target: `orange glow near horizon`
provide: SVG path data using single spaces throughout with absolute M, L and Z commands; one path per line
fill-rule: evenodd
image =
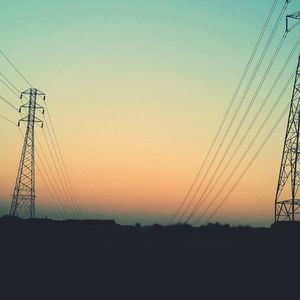
M 134 1 L 127 6 L 118 1 L 90 1 L 89 7 L 82 2 L 56 1 L 39 4 L 40 13 L 29 22 L 26 16 L 36 5 L 35 0 L 20 4 L 20 13 L 16 14 L 12 4 L 6 3 L 8 12 L 0 21 L 7 30 L 2 42 L 5 52 L 31 81 L 47 95 L 47 102 L 68 172 L 80 207 L 85 217 L 112 218 L 124 223 L 168 223 L 186 194 L 203 161 L 217 131 L 269 9 L 269 4 L 257 1 L 235 1 L 233 6 L 222 0 L 217 4 L 212 1 Z M 252 166 L 212 221 L 227 222 L 234 224 L 269 225 L 273 220 L 273 205 L 286 122 L 285 117 Z M 22 145 L 22 137 L 14 126 L 0 118 L 0 213 L 5 214 L 9 205 L 14 186 Z M 212 181 L 213 191 L 208 197 L 203 197 L 203 208 L 215 197 L 249 144 L 295 66 L 297 59 L 296 53 L 257 121 L 219 182 Z M 247 115 L 242 129 L 219 170 L 221 172 L 269 90 L 282 64 L 296 40 L 297 32 L 291 32 L 255 103 Z M 290 99 L 292 86 L 290 86 L 259 137 L 206 216 L 220 203 L 249 162 Z M 263 74 L 284 28 L 284 20 L 275 38 L 258 75 L 222 149 L 203 183 L 196 201 L 201 196 L 225 150 Z M 52 199 L 37 169 L 36 174 L 37 209 L 41 216 L 56 216 Z M 1 56 L 0 66 L 7 77 L 22 91 L 28 88 L 22 79 Z M 49 161 L 56 180 L 61 181 L 55 172 L 42 130 L 47 134 L 47 126 L 43 129 L 36 127 L 36 134 Z M 17 123 L 18 113 L 0 101 L 0 113 Z M 10 100 L 16 107 L 21 102 L 0 82 L 0 95 Z M 219 139 L 197 183 L 201 181 L 219 144 Z M 32 33 L 34 29 L 43 41 L 37 44 Z M 45 177 L 45 172 L 37 156 L 36 163 Z M 12 21 L 15 25 L 13 30 L 7 27 Z M 241 98 L 245 85 L 236 99 Z M 41 150 L 37 143 L 36 149 L 41 156 Z M 214 11 L 214 15 L 203 13 L 208 11 Z M 291 2 L 291 11 L 297 6 Z M 201 215 L 199 210 L 193 220 Z M 220 27 L 219 20 L 226 20 Z M 228 120 L 234 115 L 232 110 Z M 240 26 L 246 23 L 250 26 Z

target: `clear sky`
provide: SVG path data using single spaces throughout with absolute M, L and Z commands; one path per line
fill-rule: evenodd
M 166 223 L 174 213 L 187 191 L 203 160 L 253 48 L 273 0 L 217 0 L 213 1 L 195 0 L 54 0 L 50 1 L 32 0 L 0 0 L 1 8 L 0 13 L 1 41 L 0 47 L 36 87 L 47 94 L 47 101 L 62 151 L 82 212 L 86 217 L 113 218 L 122 223 Z M 273 220 L 273 204 L 286 122 L 285 118 L 241 183 L 213 220 L 233 224 L 269 225 Z M 0 213 L 5 214 L 9 206 L 21 151 L 22 139 L 18 129 L 0 118 Z M 260 105 L 299 35 L 299 26 L 289 35 L 251 112 L 250 117 Z M 56 216 L 51 200 L 41 180 L 37 174 L 37 211 L 39 216 Z M 247 100 L 250 100 L 285 28 L 283 19 Z M 296 66 L 298 49 L 264 110 L 261 121 L 271 107 L 288 77 Z M 0 71 L 21 90 L 28 89 L 27 85 L 1 56 L 0 61 Z M 249 160 L 290 99 L 292 90 L 290 86 L 248 159 Z M 19 115 L 4 103 L 0 101 L 0 113 L 17 122 Z M 21 103 L 5 86 L 0 83 L 0 94 L 17 106 Z M 268 36 L 285 1 L 279 1 L 266 37 Z M 292 1 L 288 9 L 289 13 L 299 10 L 299 1 Z M 37 128 L 37 135 L 42 135 L 41 129 Z

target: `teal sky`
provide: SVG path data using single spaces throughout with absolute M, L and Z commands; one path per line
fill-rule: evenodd
M 0 0 L 1 50 L 5 52 L 35 86 L 47 94 L 49 107 L 81 206 L 88 216 L 99 217 L 114 217 L 123 222 L 165 222 L 176 209 L 189 186 L 210 144 L 252 50 L 273 1 L 269 0 L 262 1 L 218 0 L 214 1 L 194 0 L 72 0 L 32 1 Z M 282 146 L 281 140 L 285 127 L 283 123 L 249 175 L 220 215 L 219 221 L 235 223 L 268 224 L 272 221 L 272 206 Z M 3 182 L 0 198 L 3 207 L 7 207 L 14 182 L 22 141 L 16 130 L 0 119 L 0 139 L 4 141 L 4 147 L 0 151 L 0 156 L 7 157 L 0 172 Z M 263 98 L 299 34 L 299 28 L 291 32 L 259 100 Z M 0 70 L 21 90 L 28 88 L 19 76 L 0 57 Z M 247 198 L 249 188 L 262 191 L 258 206 Z M 296 53 L 274 95 L 278 94 L 284 82 L 296 65 Z M 0 111 L 12 120 L 18 120 L 18 115 L 0 102 Z M 16 106 L 19 102 L 1 85 L 0 94 L 11 100 Z M 285 30 L 283 21 L 272 46 L 273 50 Z M 299 1 L 292 1 L 287 12 L 299 11 Z M 269 126 L 278 116 L 287 102 L 280 104 Z M 260 180 L 254 175 L 262 169 L 269 175 Z M 279 1 L 273 20 L 277 17 L 284 1 Z M 262 66 L 263 71 L 270 58 L 271 50 Z M 44 190 L 40 188 L 40 196 L 45 199 Z M 290 93 L 289 89 L 285 101 L 289 101 Z M 46 199 L 42 207 L 47 207 Z

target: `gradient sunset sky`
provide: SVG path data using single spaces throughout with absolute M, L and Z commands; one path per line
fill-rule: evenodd
M 1 49 L 18 67 L 28 80 L 47 95 L 47 102 L 66 165 L 83 215 L 88 218 L 107 218 L 128 224 L 139 222 L 143 224 L 167 223 L 175 212 L 191 184 L 207 152 L 239 80 L 274 0 L 217 0 L 213 1 L 195 0 L 60 0 L 44 1 L 0 0 Z M 286 115 L 254 164 L 213 220 L 233 224 L 268 225 L 273 222 L 273 205 L 287 117 Z M 13 190 L 23 141 L 18 128 L 0 118 L 0 215 L 7 214 Z M 299 26 L 290 33 L 249 115 L 253 115 L 263 100 L 299 35 Z M 38 216 L 56 217 L 55 207 L 37 173 L 36 206 Z M 243 166 L 247 164 L 291 98 L 291 84 Z M 259 120 L 263 119 L 296 66 L 299 52 L 298 48 Z M 285 29 L 284 18 L 246 101 L 250 100 Z M 0 71 L 21 90 L 25 90 L 29 87 L 4 59 L 0 56 Z M 16 123 L 20 115 L 0 100 L 0 113 Z M 19 107 L 20 101 L 0 82 L 0 94 Z M 272 21 L 263 40 L 262 49 L 285 1 L 278 1 Z M 299 10 L 299 1 L 292 1 L 288 8 L 287 14 Z M 259 125 L 259 121 L 247 140 L 251 139 Z M 42 137 L 42 129 L 37 128 L 36 133 Z

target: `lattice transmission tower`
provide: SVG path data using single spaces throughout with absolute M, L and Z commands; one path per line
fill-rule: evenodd
M 278 182 L 275 199 L 275 222 L 284 221 L 298 221 L 300 213 L 300 197 L 299 193 L 300 179 L 300 147 L 299 143 L 300 141 L 299 137 L 300 129 L 300 54 L 299 54 L 291 102 L 283 150 Z M 300 20 L 300 11 L 287 16 L 286 30 L 289 31 L 299 23 L 289 26 L 289 19 L 293 19 Z
M 35 218 L 35 123 L 41 123 L 43 127 L 43 121 L 36 117 L 36 111 L 41 110 L 44 114 L 44 108 L 36 102 L 39 95 L 45 99 L 45 94 L 35 88 L 31 88 L 23 92 L 22 91 L 20 98 L 28 98 L 28 102 L 20 106 L 20 114 L 23 108 L 27 114 L 26 116 L 20 119 L 18 125 L 22 122 L 26 122 L 27 123 L 21 157 L 11 204 L 10 211 L 10 215 L 13 216 Z

